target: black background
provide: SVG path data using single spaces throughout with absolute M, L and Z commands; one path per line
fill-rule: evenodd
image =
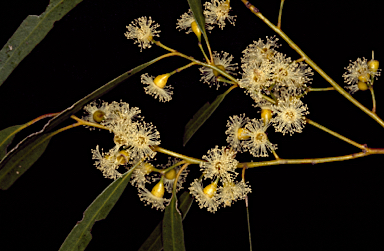
M 61 111 L 102 85 L 132 68 L 164 53 L 160 47 L 141 50 L 123 35 L 131 21 L 142 16 L 151 16 L 160 26 L 160 39 L 165 45 L 202 60 L 194 35 L 176 31 L 176 21 L 188 8 L 187 1 L 116 1 L 84 0 L 53 27 L 47 36 L 18 66 L 0 88 L 1 129 L 17 124 L 22 124 L 43 114 Z M 249 201 L 253 250 L 381 250 L 383 246 L 383 156 L 369 156 L 364 158 L 341 162 L 312 165 L 286 165 L 249 169 L 245 175 L 252 188 Z M 56 135 L 43 155 L 8 191 L 0 191 L 0 250 L 22 250 L 27 247 L 45 250 L 57 250 L 90 203 L 111 183 L 94 167 L 90 151 L 98 145 L 106 150 L 112 147 L 112 137 L 108 132 L 90 131 L 85 128 L 76 128 Z M 371 58 L 371 51 L 375 49 L 375 58 L 381 61 L 384 56 L 381 11 L 378 1 L 353 2 L 349 1 L 286 1 L 283 14 L 282 30 L 338 83 L 343 84 L 342 75 L 346 66 L 359 57 Z M 144 93 L 139 74 L 126 81 L 101 99 L 109 102 L 122 100 L 140 108 L 147 121 L 156 125 L 161 135 L 162 147 L 191 156 L 199 158 L 216 145 L 226 145 L 225 138 L 226 122 L 229 116 L 245 113 L 251 118 L 258 117 L 257 109 L 253 108 L 251 98 L 238 88 L 229 94 L 218 109 L 186 146 L 182 147 L 182 137 L 185 124 L 205 102 L 211 101 L 226 89 L 222 87 L 217 90 L 199 82 L 200 76 L 196 66 L 171 77 L 168 82 L 174 87 L 173 100 L 168 103 L 161 103 Z M 92 239 L 86 250 L 137 250 L 162 218 L 163 214 L 141 203 L 134 188 L 129 186 L 105 220 L 96 223 L 92 230 Z M 230 207 L 221 209 L 215 214 L 202 210 L 194 203 L 184 222 L 185 245 L 188 250 L 247 250 L 249 246 L 244 201 L 239 201 Z M 309 118 L 369 147 L 383 147 L 383 128 L 336 92 L 309 93 L 304 99 L 309 108 Z M 302 133 L 289 136 L 275 133 L 271 127 L 268 138 L 279 147 L 277 153 L 283 158 L 309 158 L 346 155 L 360 150 L 308 125 Z M 223 31 L 216 27 L 209 36 L 213 50 L 230 52 L 240 64 L 241 52 L 254 40 L 275 34 L 270 28 L 245 8 L 241 1 L 232 1 L 232 14 L 237 16 L 236 27 L 228 24 Z M 0 44 L 4 45 L 28 14 L 42 14 L 49 1 L 14 1 L 1 2 L 0 17 Z M 173 58 L 164 60 L 144 70 L 154 76 L 171 71 L 188 63 L 182 59 Z M 267 18 L 276 24 L 280 0 L 253 2 Z M 378 115 L 384 119 L 383 94 L 384 90 L 380 78 L 375 84 Z M 16 141 L 41 128 L 45 124 L 41 121 L 16 136 Z M 353 94 L 361 103 L 371 108 L 370 92 Z M 299 56 L 281 39 L 281 50 L 295 60 Z M 315 73 L 312 87 L 329 87 L 327 82 Z M 191 166 L 188 183 L 200 175 L 198 166 Z M 246 153 L 236 156 L 239 161 L 260 161 Z M 157 154 L 158 163 L 166 162 L 167 156 Z

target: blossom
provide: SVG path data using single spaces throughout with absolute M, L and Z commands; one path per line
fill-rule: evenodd
M 269 126 L 269 123 L 264 123 L 263 119 L 257 120 L 258 119 L 253 119 L 245 125 L 245 134 L 250 138 L 244 142 L 245 146 L 254 157 L 266 157 L 268 156 L 267 149 L 272 150 L 276 149 L 276 146 L 271 143 L 268 139 L 266 132 L 266 130 Z
M 134 43 L 138 43 L 138 45 L 141 49 L 140 50 L 151 47 L 151 42 L 153 42 L 153 37 L 155 36 L 159 36 L 160 31 L 155 30 L 159 27 L 159 24 L 156 24 L 151 18 L 151 17 L 148 18 L 144 16 L 133 21 L 127 26 L 125 27 L 129 30 L 124 34 L 128 39 L 135 39 Z
M 310 68 L 306 68 L 306 64 L 293 62 L 290 57 L 287 58 L 285 54 L 280 53 L 276 53 L 273 60 L 272 71 L 273 72 L 272 81 L 277 84 L 278 87 L 283 86 L 287 87 L 288 91 L 292 91 L 296 93 L 300 93 L 306 85 L 305 83 L 311 80 L 308 76 L 314 75 Z
M 278 52 L 274 49 L 279 47 L 280 46 L 277 42 L 279 38 L 271 37 L 272 38 L 266 37 L 266 44 L 261 38 L 257 41 L 253 41 L 253 44 L 248 45 L 246 49 L 243 52 L 244 56 L 240 59 L 243 64 L 240 66 L 244 69 L 248 68 L 248 65 L 253 64 L 259 65 L 264 61 L 269 60 L 273 60 L 274 55 Z
M 205 162 L 201 162 L 200 165 L 202 171 L 204 172 L 205 178 L 211 178 L 213 179 L 219 177 L 221 181 L 227 181 L 232 180 L 237 174 L 233 172 L 237 167 L 238 161 L 234 159 L 236 152 L 231 149 L 227 149 L 226 147 L 219 148 L 216 146 L 208 151 L 208 155 L 205 155 L 201 158 L 207 161 Z
M 96 159 L 95 164 L 94 164 L 97 168 L 98 170 L 102 171 L 104 177 L 112 179 L 116 179 L 121 177 L 123 175 L 117 171 L 117 170 L 121 164 L 121 163 L 116 157 L 117 152 L 115 148 L 111 149 L 107 154 L 103 153 L 104 152 L 100 153 L 99 146 L 97 145 L 95 150 L 92 149 L 92 159 Z
M 350 91 L 350 93 L 353 93 L 359 90 L 359 83 L 361 82 L 366 85 L 371 85 L 374 78 L 380 75 L 380 71 L 376 70 L 370 70 L 369 65 L 368 67 L 367 59 L 363 58 L 363 59 L 358 58 L 357 60 L 353 62 L 351 60 L 349 66 L 344 69 L 348 70 L 343 74 L 344 82 L 349 85 L 346 87 L 344 87 Z
M 161 211 L 165 209 L 166 205 L 169 203 L 170 199 L 165 198 L 161 196 L 157 196 L 152 192 L 145 188 L 138 188 L 140 200 L 144 202 L 147 205 L 151 205 L 151 208 L 155 208 L 161 210 Z
M 146 183 L 150 183 L 150 180 L 146 177 L 153 171 L 154 167 L 153 165 L 147 162 L 144 162 L 142 163 L 134 169 L 131 175 L 131 181 L 130 181 L 132 185 L 137 187 L 140 188 L 144 188 Z
M 172 99 L 171 95 L 174 93 L 171 91 L 173 87 L 169 86 L 160 87 L 154 83 L 153 77 L 148 75 L 146 72 L 145 74 L 141 75 L 141 82 L 146 85 L 148 86 L 144 87 L 145 93 L 154 96 L 155 99 L 159 98 L 159 101 L 164 102 L 170 101 Z
M 301 133 L 306 122 L 303 116 L 309 113 L 307 107 L 300 99 L 291 97 L 292 98 L 286 97 L 283 99 L 278 100 L 278 105 L 273 105 L 272 110 L 278 115 L 272 120 L 276 131 L 277 132 L 282 132 L 284 136 L 288 131 L 291 135 L 295 132 Z
M 195 20 L 192 12 L 190 8 L 188 11 L 189 12 L 184 13 L 181 17 L 181 18 L 177 20 L 177 24 L 176 28 L 180 30 L 186 29 L 187 30 L 186 33 L 187 34 L 191 32 L 192 32 L 191 25 Z
M 229 63 L 233 60 L 233 56 L 226 52 L 221 51 L 223 52 L 220 53 L 216 52 L 213 53 L 213 62 L 215 66 L 226 72 L 231 74 L 235 74 L 235 70 L 239 67 L 236 67 L 237 63 Z M 199 69 L 202 75 L 200 81 L 204 81 L 202 82 L 209 84 L 210 88 L 213 84 L 217 84 L 217 88 L 219 87 L 219 83 L 216 78 L 220 75 L 219 72 L 216 71 L 208 67 L 201 67 Z
M 223 207 L 230 206 L 234 202 L 238 200 L 242 200 L 245 199 L 246 195 L 251 192 L 251 188 L 249 186 L 245 181 L 241 180 L 240 182 L 236 182 L 236 183 L 232 182 L 228 182 L 224 183 L 224 185 L 218 188 L 218 200 L 219 204 L 223 205 Z
M 244 148 L 244 146 L 241 142 L 247 138 L 247 136 L 243 133 L 245 133 L 244 126 L 249 120 L 249 118 L 244 116 L 246 115 L 245 114 L 241 114 L 243 115 L 237 116 L 238 115 L 228 117 L 231 119 L 227 121 L 227 126 L 228 128 L 225 133 L 226 134 L 228 135 L 226 141 L 229 143 L 233 150 L 241 152 Z
M 177 25 L 176 27 L 179 31 L 184 30 L 186 30 L 185 34 L 188 34 L 193 31 L 192 30 L 191 26 L 194 21 L 195 23 L 195 20 L 191 9 L 189 9 L 188 12 L 184 13 L 177 21 Z M 213 26 L 209 24 L 206 23 L 205 25 L 205 29 L 210 31 L 211 30 L 213 29 Z
M 108 114 L 110 110 L 107 102 L 102 102 L 101 105 L 98 105 L 99 102 L 95 101 L 94 101 L 89 104 L 83 107 L 85 108 L 82 108 L 86 111 L 87 115 L 81 119 L 94 123 L 99 123 L 103 120 L 104 120 L 106 114 Z
M 305 63 L 293 61 L 286 55 L 274 50 L 280 46 L 277 43 L 278 39 L 273 37 L 269 39 L 267 36 L 267 40 L 264 44 L 264 41 L 260 39 L 247 46 L 247 47 L 243 52 L 242 62 L 243 76 L 239 83 L 240 87 L 245 88 L 247 93 L 258 103 L 262 100 L 262 92 L 268 95 L 272 92 L 275 97 L 281 97 L 286 90 L 294 94 L 300 94 L 305 90 L 306 84 L 313 80 L 309 77 L 313 75 L 312 69 L 308 67 Z
M 143 122 L 141 123 L 134 123 L 127 137 L 128 140 L 126 144 L 129 150 L 131 151 L 133 159 L 152 158 L 155 156 L 156 152 L 153 151 L 151 147 L 155 146 L 160 144 L 160 138 L 159 140 L 160 135 L 155 126 L 150 123 Z
M 231 10 L 230 3 L 228 0 L 221 1 L 217 0 L 212 0 L 212 2 L 208 2 L 204 3 L 204 5 L 205 9 L 203 13 L 206 18 L 206 23 L 209 24 L 216 24 L 222 29 L 224 28 L 226 19 L 233 25 L 235 25 L 235 20 L 236 16 L 233 16 L 229 15 L 229 11 Z
M 239 82 L 239 86 L 246 89 L 246 93 L 252 97 L 256 103 L 261 102 L 262 98 L 262 91 L 269 87 L 269 86 L 273 84 L 272 80 L 273 72 L 273 68 L 272 62 L 268 60 L 263 60 L 260 65 L 255 63 L 247 64 L 247 67 L 243 69 L 242 78 Z
M 114 101 L 108 105 L 108 112 L 104 116 L 104 120 L 100 123 L 106 127 L 115 134 L 114 140 L 116 144 L 120 146 L 127 145 L 129 140 L 128 136 L 132 128 L 133 123 L 139 122 L 144 118 L 139 115 L 142 111 L 136 107 L 130 107 L 129 103 L 123 102 L 118 102 Z
M 191 195 L 196 199 L 198 203 L 200 208 L 207 208 L 208 211 L 214 213 L 216 212 L 219 206 L 217 190 L 217 183 L 213 182 L 213 183 L 204 188 L 203 189 L 202 181 L 196 178 L 189 188 Z

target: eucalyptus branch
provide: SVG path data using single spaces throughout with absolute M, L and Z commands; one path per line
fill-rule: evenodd
M 186 69 L 192 66 L 197 64 L 196 62 L 192 62 L 182 67 L 178 68 L 175 70 L 169 73 L 170 75 L 170 76 L 176 73 L 178 73 L 185 69 Z
M 306 92 L 317 91 L 328 91 L 335 90 L 335 88 L 333 87 L 319 88 L 307 87 L 306 90 Z
M 350 144 L 363 150 L 367 149 L 366 148 L 366 145 L 358 144 L 358 143 L 343 136 L 321 125 L 307 118 L 306 117 L 306 122 L 334 136 Z
M 366 148 L 364 151 L 347 155 L 342 156 L 330 157 L 319 158 L 297 159 L 282 159 L 269 161 L 251 162 L 242 163 L 238 168 L 242 168 L 244 164 L 245 165 L 249 168 L 277 165 L 290 164 L 314 164 L 330 162 L 341 161 L 349 160 L 358 158 L 363 157 L 374 154 L 384 154 L 384 148 L 378 148 L 380 149 L 372 148 Z
M 185 160 L 190 163 L 193 164 L 199 164 L 205 161 L 203 160 L 191 157 L 181 154 L 168 150 L 158 146 L 152 146 L 152 150 L 156 152 L 158 152 L 172 156 L 176 158 L 179 158 Z
M 79 118 L 74 115 L 71 115 L 71 118 L 75 120 L 81 125 L 94 127 L 107 130 L 109 131 L 110 129 L 100 124 L 94 123 L 87 121 L 83 120 Z
M 245 5 L 254 14 L 258 17 L 287 42 L 291 48 L 295 50 L 302 58 L 305 58 L 305 62 L 309 65 L 316 71 L 337 90 L 337 91 L 365 113 L 373 119 L 383 127 L 384 127 L 384 121 L 373 112 L 364 106 L 354 98 L 346 91 L 340 86 L 330 77 L 318 66 L 295 44 L 283 31 L 273 24 L 259 12 L 259 10 L 255 7 L 247 0 L 241 0 Z

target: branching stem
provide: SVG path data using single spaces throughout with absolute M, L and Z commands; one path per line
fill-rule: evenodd
M 327 81 L 334 87 L 336 91 L 337 91 L 365 113 L 368 115 L 383 127 L 384 127 L 384 121 L 373 112 L 364 106 L 354 98 L 346 91 L 340 86 L 330 77 L 318 66 L 295 44 L 283 31 L 273 24 L 259 12 L 259 10 L 252 5 L 249 1 L 245 0 L 241 0 L 245 5 L 249 9 L 258 17 L 287 42 L 291 48 L 295 50 L 300 56 L 306 59 L 305 62 L 309 65 L 323 77 Z
M 343 136 L 338 133 L 335 132 L 313 121 L 307 118 L 306 117 L 306 122 L 334 136 L 350 144 L 363 150 L 367 149 L 366 148 L 366 146 L 358 143 Z

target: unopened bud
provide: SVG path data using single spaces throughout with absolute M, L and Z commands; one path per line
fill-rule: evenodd
M 369 73 L 365 73 L 365 74 L 360 75 L 358 78 L 359 81 L 364 82 L 368 82 L 370 78 L 370 74 Z
M 163 179 L 161 179 L 153 188 L 151 192 L 154 196 L 159 198 L 163 198 L 165 189 L 164 190 L 164 186 Z
M 169 170 L 169 171 L 164 174 L 166 175 L 164 175 L 166 179 L 171 180 L 175 179 L 176 175 L 176 173 L 175 169 L 173 169 Z
M 358 87 L 360 91 L 361 90 L 364 91 L 368 89 L 368 85 L 364 82 L 359 81 L 358 83 Z
M 264 123 L 266 123 L 271 120 L 272 116 L 272 110 L 268 109 L 262 109 L 261 114 L 261 118 L 263 119 Z
M 158 86 L 158 87 L 163 89 L 165 86 L 170 75 L 171 74 L 167 73 L 165 74 L 164 74 L 157 76 L 154 80 L 155 85 Z
M 210 198 L 211 198 L 215 195 L 217 188 L 217 183 L 215 182 L 212 183 L 206 186 L 203 190 L 204 194 L 208 196 Z
M 373 59 L 367 62 L 368 66 L 368 67 L 370 71 L 375 72 L 378 70 L 379 66 L 379 61 L 377 60 L 373 60 Z
M 192 30 L 198 38 L 199 42 L 201 39 L 201 32 L 196 22 L 194 20 L 191 24 L 191 28 Z

